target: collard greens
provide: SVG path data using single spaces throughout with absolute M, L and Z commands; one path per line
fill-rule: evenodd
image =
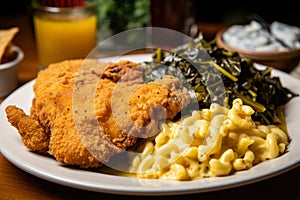
M 192 104 L 196 102 L 200 109 L 209 107 L 211 103 L 216 102 L 227 107 L 231 107 L 232 101 L 236 98 L 241 98 L 245 104 L 252 106 L 256 112 L 253 116 L 253 120 L 266 124 L 280 124 L 284 123 L 284 113 L 282 107 L 292 99 L 299 95 L 294 93 L 287 88 L 283 87 L 278 76 L 274 78 L 271 74 L 273 67 L 267 67 L 264 69 L 259 69 L 254 65 L 253 61 L 242 56 L 235 52 L 231 52 L 217 46 L 214 40 L 208 42 L 203 39 L 202 34 L 196 39 L 169 52 L 157 49 L 153 56 L 152 61 L 143 63 L 144 67 L 144 74 L 146 82 L 151 81 L 165 74 L 169 74 L 178 77 L 181 81 L 189 90 L 194 100 Z

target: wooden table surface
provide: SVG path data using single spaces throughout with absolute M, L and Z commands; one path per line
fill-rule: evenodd
M 268 179 L 259 182 L 253 183 L 243 186 L 211 192 L 186 195 L 147 197 L 136 196 L 107 194 L 76 189 L 50 182 L 30 174 L 18 168 L 12 164 L 0 153 L 0 200 L 13 199 L 20 199 L 24 200 L 31 199 L 95 199 L 151 199 L 223 199 L 260 199 L 264 198 L 271 199 L 300 199 L 300 189 L 299 185 L 300 175 L 300 168 L 299 166 L 284 173 Z M 8 28 L 14 26 L 20 26 L 20 32 L 16 38 L 15 43 L 21 47 L 24 50 L 25 56 L 19 67 L 18 77 L 20 86 L 36 77 L 39 66 L 37 59 L 34 37 L 30 16 L 26 14 L 15 15 L 17 16 L 4 17 L 0 17 L 0 28 Z

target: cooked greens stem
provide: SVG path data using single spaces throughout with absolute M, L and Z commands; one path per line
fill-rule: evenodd
M 222 51 L 223 55 L 230 57 L 233 56 L 234 52 L 224 51 L 226 50 Z
M 273 67 L 268 67 L 263 73 L 262 75 L 264 76 L 270 73 L 273 69 Z
M 251 106 L 252 107 L 259 112 L 264 112 L 266 110 L 265 106 L 248 98 L 245 96 L 237 92 L 234 94 L 239 98 L 241 98 L 244 103 Z
M 157 57 L 157 62 L 160 63 L 162 59 L 161 56 L 161 50 L 159 47 L 156 51 Z
M 257 95 L 254 91 L 249 89 L 248 91 L 251 96 L 256 97 Z
M 211 64 L 221 73 L 225 76 L 232 80 L 233 81 L 235 82 L 239 79 L 237 78 L 221 67 L 216 63 L 213 61 L 205 61 L 200 63 L 207 64 Z
M 224 100 L 224 103 L 225 107 L 229 108 L 229 97 L 227 95 Z
M 202 45 L 201 41 L 199 44 L 198 42 L 195 46 L 195 48 L 198 48 L 202 46 Z

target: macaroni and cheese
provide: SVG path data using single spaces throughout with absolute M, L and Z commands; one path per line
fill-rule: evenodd
M 138 150 L 140 153 L 133 158 L 130 169 L 130 173 L 136 173 L 137 177 L 144 178 L 169 179 L 178 180 L 190 180 L 209 177 L 224 176 L 232 174 L 237 171 L 249 169 L 255 165 L 266 160 L 273 159 L 284 153 L 289 142 L 288 134 L 280 128 L 274 125 L 264 125 L 255 123 L 250 116 L 255 112 L 250 106 L 244 105 L 241 99 L 235 99 L 231 108 L 229 109 L 214 103 L 207 109 L 203 109 L 199 111 L 193 111 L 191 115 L 184 118 L 176 122 L 168 121 L 162 126 L 162 130 L 156 137 L 147 139 L 144 143 Z

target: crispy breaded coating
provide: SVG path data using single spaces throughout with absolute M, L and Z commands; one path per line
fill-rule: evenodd
M 172 76 L 167 75 L 160 78 L 162 79 L 157 79 L 153 82 L 137 87 L 134 92 L 129 101 L 129 109 L 130 115 L 132 120 L 134 120 L 137 126 L 143 126 L 147 125 L 150 121 L 151 115 L 157 119 L 169 118 L 170 119 L 174 118 L 181 110 L 182 108 L 186 107 L 190 100 L 188 97 L 188 90 L 180 85 L 179 79 Z M 159 108 L 161 108 L 164 110 L 159 111 Z M 159 105 L 159 107 L 154 106 Z
M 15 106 L 8 106 L 5 111 L 6 111 L 8 120 L 11 122 L 14 127 L 18 129 L 22 139 L 22 141 L 27 148 L 29 149 L 33 149 L 36 151 L 40 152 L 44 152 L 48 150 L 49 144 L 49 136 L 40 125 L 37 121 L 33 119 L 26 115 L 22 109 L 18 108 Z
M 68 60 L 50 65 L 47 69 L 40 71 L 34 85 L 34 98 L 32 102 L 32 106 L 30 112 L 30 118 L 36 121 L 44 130 L 45 134 L 49 134 L 49 143 L 48 147 L 49 153 L 55 157 L 60 163 L 72 165 L 77 165 L 84 168 L 101 166 L 103 164 L 93 156 L 85 147 L 77 133 L 73 117 L 72 106 L 72 95 L 77 74 L 82 64 L 82 60 Z M 20 126 L 16 127 L 19 131 L 22 138 L 28 138 L 35 135 L 35 130 L 25 128 L 31 126 L 25 125 L 24 121 L 22 130 Z M 26 146 L 31 150 L 38 151 L 35 147 L 39 145 L 39 143 L 36 139 L 37 145 Z M 100 75 L 93 72 L 93 74 L 86 72 L 91 76 L 98 79 Z M 9 118 L 9 120 L 12 124 L 15 123 L 13 118 Z M 13 111 L 11 111 L 6 114 L 8 115 Z M 27 122 L 30 124 L 32 120 Z
M 28 149 L 36 151 L 48 151 L 59 163 L 78 166 L 82 168 L 91 168 L 98 167 L 109 161 L 110 157 L 127 149 L 135 144 L 138 137 L 144 137 L 156 133 L 161 122 L 167 118 L 173 118 L 190 100 L 187 90 L 179 84 L 178 79 L 171 77 L 164 77 L 156 82 L 144 84 L 143 80 L 142 71 L 138 64 L 128 61 L 120 61 L 116 63 L 103 63 L 96 60 L 68 60 L 52 64 L 46 69 L 39 72 L 34 85 L 34 97 L 29 115 L 25 114 L 21 109 L 11 105 L 6 109 L 8 120 L 19 132 L 24 144 Z

